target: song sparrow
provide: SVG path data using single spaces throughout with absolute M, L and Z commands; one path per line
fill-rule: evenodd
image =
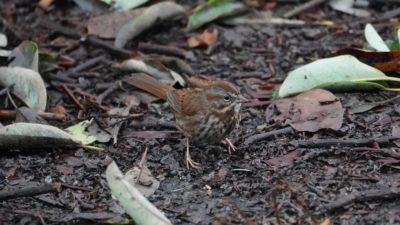
M 240 108 L 242 103 L 246 100 L 240 93 L 238 88 L 232 84 L 228 82 L 220 80 L 212 81 L 201 80 L 196 78 L 188 78 L 188 83 L 190 87 L 182 89 L 176 89 L 146 74 L 136 74 L 126 80 L 130 84 L 138 88 L 146 91 L 167 101 L 175 113 L 176 127 L 187 137 L 186 156 L 186 167 L 200 168 L 200 164 L 191 159 L 189 149 L 189 142 L 215 144 L 225 140 L 228 145 L 228 149 L 236 150 L 227 137 L 233 131 L 240 121 Z

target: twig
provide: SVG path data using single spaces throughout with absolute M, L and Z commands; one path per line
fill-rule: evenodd
M 389 149 L 379 148 L 380 149 L 376 148 L 363 147 L 359 147 L 357 148 L 353 148 L 349 151 L 368 151 L 372 152 L 381 153 L 385 154 L 393 158 L 400 159 L 400 153 L 393 152 L 393 151 Z
M 101 62 L 105 59 L 105 57 L 104 55 L 100 55 L 100 56 L 90 59 L 83 63 L 63 73 L 55 75 L 50 78 L 55 79 L 59 79 L 57 80 L 65 79 L 65 78 L 69 80 L 70 79 L 69 76 L 76 73 L 80 72 L 93 66 Z M 72 81 L 74 81 L 73 78 Z
M 51 20 L 43 19 L 45 20 L 41 20 L 39 24 L 44 27 L 55 33 L 56 32 L 63 34 L 65 36 L 76 39 L 78 39 L 82 36 L 75 30 L 77 29 L 73 29 L 61 26 L 61 25 L 54 21 L 49 21 Z
M 289 18 L 299 14 L 305 11 L 322 3 L 326 1 L 327 0 L 312 0 L 303 4 L 288 12 L 283 15 L 284 18 Z
M 34 196 L 46 193 L 56 192 L 60 192 L 61 188 L 61 184 L 59 183 L 54 183 L 50 184 L 44 184 L 39 186 L 33 187 L 27 187 L 17 190 L 4 191 L 0 191 L 0 200 L 4 200 L 21 197 Z
M 181 58 L 185 58 L 186 56 L 186 51 L 180 48 L 173 46 L 168 46 L 155 44 L 143 43 L 139 43 L 138 48 L 139 50 L 144 52 L 147 53 L 154 53 L 168 55 L 176 56 Z
M 104 99 L 105 98 L 115 91 L 116 90 L 117 90 L 122 87 L 122 83 L 119 79 L 118 81 L 115 81 L 111 86 L 109 85 L 107 89 L 96 98 L 96 102 L 101 105 Z
M 61 85 L 61 86 L 63 89 L 74 103 L 77 105 L 80 110 L 85 111 L 85 107 L 78 101 L 70 89 L 64 84 Z
M 278 135 L 290 133 L 294 130 L 293 129 L 292 127 L 287 127 L 277 130 L 275 130 L 268 132 L 248 137 L 244 142 L 243 145 L 246 147 L 255 142 L 261 141 L 273 136 Z
M 47 112 L 37 112 L 37 115 L 47 120 L 65 121 L 66 117 L 64 114 Z M 12 110 L 0 109 L 0 119 L 6 119 L 11 120 L 16 118 L 17 112 L 16 110 Z
M 105 41 L 99 39 L 91 36 L 88 36 L 84 41 L 92 45 L 100 47 L 106 50 L 112 54 L 115 55 L 117 55 L 124 58 L 129 58 L 135 55 L 134 52 L 121 48 L 115 47 L 114 44 L 110 44 Z
M 146 158 L 148 150 L 148 147 L 146 147 L 144 153 L 143 152 L 142 157 L 139 163 L 139 167 L 141 170 L 141 172 L 144 165 L 145 167 Z M 139 176 L 140 178 L 140 175 Z
M 385 136 L 383 137 L 374 138 L 360 139 L 347 139 L 343 140 L 337 139 L 323 139 L 308 141 L 301 140 L 299 141 L 293 141 L 292 144 L 299 147 L 311 148 L 315 148 L 328 147 L 329 148 L 333 146 L 350 147 L 362 147 L 368 145 L 370 145 L 376 142 L 377 143 L 383 145 L 391 143 L 391 141 L 398 139 L 399 139 L 399 137 L 389 136 Z
M 64 183 L 60 183 L 62 187 L 72 189 L 86 191 L 93 191 L 93 190 L 88 188 L 76 186 L 77 185 L 72 185 Z
M 21 214 L 28 215 L 36 217 L 38 217 L 41 222 L 42 225 L 46 225 L 47 224 L 44 219 L 44 217 L 48 217 L 46 215 L 42 215 L 38 212 L 31 213 L 31 212 L 23 210 L 6 210 L 10 212 L 10 213 L 17 214 Z
M 400 188 L 389 188 L 387 189 L 378 189 L 368 190 L 360 192 L 354 192 L 346 196 L 342 196 L 340 197 L 336 200 L 324 206 L 327 211 L 332 211 L 343 207 L 350 204 L 357 202 L 365 202 L 377 200 L 383 200 L 399 198 L 400 196 Z

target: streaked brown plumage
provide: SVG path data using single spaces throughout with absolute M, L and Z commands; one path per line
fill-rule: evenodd
M 145 74 L 136 74 L 126 80 L 129 84 L 148 92 L 167 101 L 175 113 L 176 123 L 177 128 L 188 138 L 188 142 L 201 143 L 215 144 L 222 141 L 233 131 L 240 121 L 240 109 L 242 102 L 246 99 L 241 96 L 238 88 L 232 84 L 228 82 L 220 80 L 214 81 L 209 81 L 193 78 L 189 78 L 187 81 L 190 87 L 183 89 L 176 89 L 169 85 L 165 84 L 154 78 Z M 199 168 L 199 164 L 191 160 L 189 152 L 189 146 L 187 146 L 186 159 L 187 167 L 191 166 L 195 168 Z

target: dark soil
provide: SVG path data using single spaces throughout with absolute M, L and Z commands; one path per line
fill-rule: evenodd
M 243 141 L 254 135 L 282 129 L 280 125 L 268 125 L 265 116 L 266 104 L 243 107 L 240 128 L 231 135 L 239 150 L 230 155 L 223 146 L 192 146 L 192 158 L 202 164 L 202 171 L 186 170 L 184 159 L 185 144 L 181 135 L 174 133 L 173 114 L 165 103 L 157 101 L 147 105 L 143 103 L 133 108 L 131 113 L 143 113 L 143 116 L 131 119 L 122 127 L 117 143 L 94 144 L 106 148 L 102 153 L 80 149 L 38 149 L 27 152 L 3 152 L 0 157 L 0 190 L 12 190 L 54 182 L 60 182 L 73 187 L 61 187 L 61 191 L 0 201 L 0 224 L 91 224 L 100 223 L 112 218 L 116 220 L 128 217 L 112 197 L 105 179 L 105 169 L 111 157 L 124 172 L 138 164 L 146 147 L 149 149 L 145 164 L 160 182 L 160 187 L 149 199 L 175 224 L 319 224 L 328 218 L 332 224 L 400 224 L 400 161 L 399 142 L 392 139 L 388 141 L 377 139 L 381 137 L 392 137 L 398 131 L 400 119 L 399 102 L 394 101 L 360 114 L 351 114 L 346 111 L 342 127 L 339 131 L 322 130 L 315 133 L 287 132 L 244 146 Z M 399 20 L 378 20 L 383 13 L 400 6 L 393 1 L 378 1 L 367 10 L 373 13 L 373 18 L 361 19 L 334 11 L 326 3 L 303 13 L 296 18 L 312 21 L 333 20 L 336 26 L 329 27 L 312 25 L 294 26 L 245 25 L 232 27 L 213 24 L 221 32 L 217 44 L 204 49 L 189 49 L 186 44 L 187 37 L 195 35 L 184 31 L 186 21 L 182 19 L 159 26 L 142 35 L 135 43 L 130 43 L 127 49 L 136 49 L 136 43 L 148 43 L 179 47 L 188 52 L 186 60 L 198 74 L 210 79 L 221 78 L 239 85 L 245 95 L 250 98 L 250 94 L 275 85 L 282 81 L 290 70 L 319 58 L 328 57 L 332 51 L 348 47 L 362 47 L 364 43 L 363 30 L 366 22 L 373 22 L 379 33 L 386 38 L 396 38 L 394 29 Z M 72 1 L 59 1 L 48 13 L 37 9 L 34 0 L 1 1 L 2 17 L 1 31 L 9 37 L 9 50 L 15 47 L 23 40 L 35 40 L 42 50 L 50 51 L 58 56 L 57 61 L 64 55 L 73 58 L 77 63 L 68 68 L 62 66 L 42 73 L 47 82 L 53 81 L 54 77 L 100 55 L 106 57 L 101 63 L 79 72 L 81 84 L 90 83 L 80 91 L 97 97 L 104 89 L 95 89 L 95 83 L 109 85 L 127 75 L 111 67 L 113 63 L 120 62 L 126 58 L 80 39 L 84 34 L 83 24 L 90 16 L 77 7 Z M 48 85 L 49 109 L 61 104 L 66 109 L 69 120 L 61 122 L 48 121 L 52 125 L 63 128 L 94 116 L 100 122 L 106 113 L 78 92 L 80 85 L 69 85 L 88 110 L 82 113 L 62 89 Z M 372 92 L 336 94 L 347 109 L 360 101 L 375 102 L 393 97 L 395 93 Z M 121 94 L 137 95 L 138 91 L 127 86 L 105 99 L 103 105 L 111 108 L 119 106 Z M 274 12 L 278 16 L 297 6 L 296 1 L 278 1 Z M 140 137 L 138 131 L 159 131 L 163 138 Z M 312 141 L 322 141 L 348 139 L 354 143 L 341 144 L 332 142 L 313 146 Z M 268 160 L 282 156 L 280 165 L 272 167 Z M 180 1 L 186 8 L 194 8 L 195 1 Z M 7 17 L 8 7 L 15 5 L 15 10 Z M 42 21 L 54 24 L 53 29 L 43 25 Z M 67 32 L 56 31 L 56 27 L 66 28 Z M 354 196 L 353 200 L 343 203 L 349 196 Z M 12 121 L 1 121 L 6 125 Z M 368 139 L 372 141 L 357 144 Z M 78 76 L 71 76 L 76 81 Z

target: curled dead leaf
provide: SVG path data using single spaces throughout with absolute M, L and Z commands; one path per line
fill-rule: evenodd
M 201 47 L 206 47 L 213 44 L 217 42 L 219 33 L 217 29 L 215 28 L 211 30 L 206 30 L 199 36 L 194 37 L 190 37 L 188 40 L 188 46 L 192 48 Z

